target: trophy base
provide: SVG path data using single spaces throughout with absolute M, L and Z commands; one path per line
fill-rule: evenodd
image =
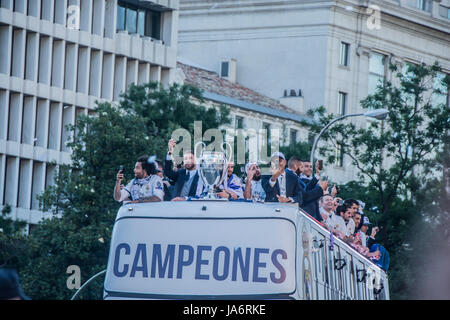
M 197 199 L 192 199 L 190 200 L 199 201 L 229 201 L 229 199 L 227 198 L 218 197 L 212 188 L 204 197 Z
M 191 201 L 229 201 L 228 199 L 224 198 L 208 198 L 204 197 L 206 198 L 191 199 Z

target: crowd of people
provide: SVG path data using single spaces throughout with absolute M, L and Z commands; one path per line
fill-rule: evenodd
M 389 255 L 383 247 L 375 243 L 375 237 L 379 229 L 374 226 L 368 234 L 371 224 L 368 217 L 363 214 L 364 205 L 363 201 L 352 199 L 343 199 L 338 196 L 339 191 L 336 185 L 330 188 L 329 182 L 321 178 L 322 165 L 319 161 L 314 164 L 315 174 L 311 163 L 294 156 L 287 160 L 282 152 L 275 152 L 271 158 L 271 175 L 261 175 L 261 169 L 257 163 L 247 163 L 245 167 L 245 179 L 241 180 L 234 172 L 234 163 L 228 163 L 227 174 L 222 184 L 216 188 L 216 196 L 234 201 L 296 203 L 300 208 L 333 234 L 354 249 L 386 270 L 389 264 Z M 185 152 L 183 156 L 183 167 L 175 166 L 173 159 L 173 153 L 176 143 L 172 138 L 168 144 L 168 152 L 163 162 L 147 155 L 139 157 L 134 168 L 134 178 L 127 185 L 123 185 L 124 176 L 123 169 L 117 173 L 114 197 L 116 201 L 132 203 L 143 202 L 168 201 L 188 201 L 194 198 L 203 198 L 207 192 L 199 173 L 193 152 Z

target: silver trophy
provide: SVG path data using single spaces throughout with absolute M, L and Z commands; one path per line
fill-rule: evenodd
M 227 174 L 228 164 L 230 161 L 229 157 L 231 156 L 231 145 L 228 143 L 224 142 L 221 147 L 223 152 L 209 151 L 206 150 L 206 144 L 203 142 L 199 142 L 194 146 L 196 151 L 199 144 L 202 146 L 198 160 L 199 173 L 204 185 L 207 189 L 207 195 L 201 199 L 204 200 L 229 200 L 227 199 L 218 197 L 216 194 L 216 188 L 221 185 L 225 178 Z M 227 155 L 227 153 L 223 146 L 224 144 L 230 148 L 230 151 Z

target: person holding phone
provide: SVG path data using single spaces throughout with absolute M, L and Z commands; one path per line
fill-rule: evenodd
M 130 181 L 124 188 L 121 181 L 124 179 L 123 169 L 122 165 L 116 176 L 116 183 L 114 191 L 114 200 L 121 202 L 130 202 L 134 203 L 141 202 L 152 202 L 163 201 L 164 195 L 162 179 L 157 174 L 156 166 L 158 165 L 154 162 L 150 161 L 148 155 L 143 155 L 137 159 L 134 170 L 135 178 Z

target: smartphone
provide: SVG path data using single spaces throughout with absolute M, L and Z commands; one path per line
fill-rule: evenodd
M 340 191 L 340 189 L 338 185 L 336 185 L 336 187 L 337 195 Z
M 318 168 L 319 170 L 323 170 L 323 160 L 318 160 Z
M 122 173 L 123 173 L 123 165 L 120 165 L 119 172 Z

